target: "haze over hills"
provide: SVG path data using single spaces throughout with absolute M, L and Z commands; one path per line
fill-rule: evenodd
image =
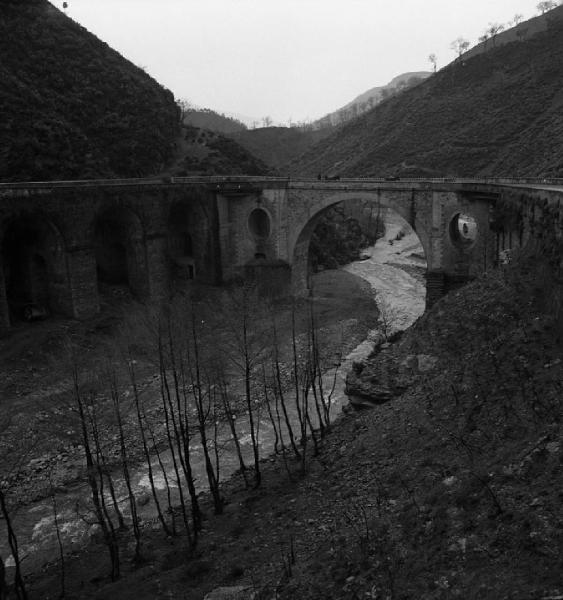
M 367 113 L 344 125 L 291 162 L 287 168 L 294 175 L 314 175 L 319 172 L 349 176 L 411 175 L 504 176 L 563 176 L 563 170 L 563 6 L 550 11 L 546 30 L 531 37 L 489 49 L 466 60 L 455 61 L 419 85 L 383 102 Z

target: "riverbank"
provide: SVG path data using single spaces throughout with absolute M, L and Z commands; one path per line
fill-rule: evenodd
M 405 391 L 391 401 L 370 411 L 342 415 L 322 444 L 319 455 L 310 461 L 306 476 L 289 479 L 282 457 L 272 457 L 263 463 L 264 486 L 259 490 L 245 490 L 241 478 L 230 479 L 224 492 L 230 498 L 223 516 L 213 517 L 210 503 L 206 504 L 205 534 L 195 555 L 188 556 L 182 538 L 163 539 L 156 531 L 146 539 L 147 564 L 126 571 L 121 581 L 107 583 L 107 565 L 94 545 L 67 565 L 75 581 L 84 581 L 76 597 L 133 599 L 176 598 L 199 600 L 219 586 L 243 590 L 237 598 L 298 599 L 419 598 L 426 600 L 520 600 L 558 598 L 563 594 L 561 501 L 563 448 L 561 396 L 563 338 L 536 287 L 535 267 L 525 275 L 497 273 L 469 285 L 438 302 L 399 342 L 384 350 L 410 375 Z M 38 597 L 55 597 L 60 586 L 60 567 L 54 564 L 33 587 Z M 379 360 L 375 355 L 365 369 Z
M 19 498 L 20 509 L 15 512 L 15 526 L 20 542 L 20 550 L 26 555 L 25 572 L 34 572 L 56 552 L 57 542 L 53 525 L 51 500 L 41 500 L 55 488 L 61 522 L 70 537 L 64 541 L 67 550 L 76 551 L 87 542 L 87 532 L 75 522 L 74 505 L 86 492 L 81 492 L 78 483 L 84 476 L 84 456 L 79 433 L 67 414 L 75 412 L 67 397 L 72 384 L 65 366 L 62 339 L 53 344 L 53 338 L 65 326 L 72 328 L 72 339 L 77 346 L 84 348 L 85 356 L 81 356 L 81 363 L 94 367 L 108 350 L 106 345 L 115 334 L 116 328 L 99 332 L 97 324 L 109 321 L 107 313 L 93 323 L 39 323 L 19 335 L 17 331 L 2 349 L 4 364 L 13 365 L 9 377 L 3 378 L 4 391 L 16 425 L 3 431 L 4 459 L 11 457 L 9 439 L 15 440 L 19 424 L 25 424 L 26 431 L 32 431 L 35 443 L 22 449 L 23 462 L 18 465 L 17 479 L 7 487 L 12 502 Z M 375 325 L 376 313 L 369 284 L 353 275 L 339 271 L 327 271 L 314 277 L 315 299 L 302 301 L 298 311 L 313 304 L 316 324 L 323 343 L 323 354 L 330 360 L 338 361 L 364 338 L 368 330 Z M 148 361 L 140 366 L 139 388 L 144 395 L 158 394 L 158 381 L 154 379 L 155 366 Z M 280 351 L 291 343 L 288 325 L 294 307 L 286 302 L 276 307 L 277 319 L 286 326 L 280 328 Z M 31 370 L 46 374 L 40 391 L 29 383 L 27 374 Z M 197 290 L 211 300 L 222 292 L 214 287 Z M 1 535 L 0 555 L 8 557 L 7 536 Z M 131 454 L 139 445 L 141 440 L 132 438 L 127 441 Z M 302 333 L 308 323 L 297 321 L 298 336 Z M 151 511 L 141 510 L 144 519 L 150 519 Z M 4 469 L 15 463 L 4 460 Z M 46 354 L 50 357 L 47 365 L 43 359 Z

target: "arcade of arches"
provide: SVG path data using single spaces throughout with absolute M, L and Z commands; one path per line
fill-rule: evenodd
M 328 182 L 231 177 L 172 181 L 63 182 L 38 184 L 0 184 L 0 332 L 19 319 L 26 306 L 45 306 L 48 311 L 85 319 L 99 310 L 99 287 L 127 286 L 135 297 L 159 301 L 169 297 L 173 277 L 192 278 L 216 284 L 251 275 L 261 281 L 275 275 L 279 291 L 307 294 L 308 252 L 315 219 L 322 211 L 342 201 L 357 199 L 395 210 L 414 229 L 422 244 L 427 260 L 427 299 L 429 304 L 439 298 L 451 284 L 465 282 L 493 266 L 506 246 L 522 245 L 548 227 L 561 232 L 563 190 L 556 186 L 514 181 L 422 180 L 356 180 Z

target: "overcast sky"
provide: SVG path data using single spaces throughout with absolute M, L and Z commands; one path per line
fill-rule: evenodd
M 170 89 L 178 99 L 186 99 L 199 106 L 258 119 L 268 115 L 278 124 L 318 118 L 339 108 L 370 88 L 388 83 L 394 76 L 408 71 L 431 70 L 428 54 L 436 53 L 439 68 L 455 58 L 449 44 L 460 35 L 474 44 L 490 23 L 508 23 L 518 12 L 527 19 L 536 15 L 538 0 L 68 0 L 67 14 Z M 51 0 L 60 9 L 63 0 Z

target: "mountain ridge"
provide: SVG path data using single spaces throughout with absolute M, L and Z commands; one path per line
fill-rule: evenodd
M 45 0 L 30 0 L 24 4 L 10 0 L 4 0 L 0 20 L 0 112 L 0 181 L 145 176 L 159 173 L 173 156 L 175 139 L 179 129 L 179 112 L 171 92 L 163 87 L 147 74 Z
M 427 175 L 446 176 L 559 176 L 563 174 L 563 121 L 561 114 L 563 78 L 563 11 L 554 10 L 548 29 L 522 41 L 511 42 L 464 60 L 455 61 L 418 85 L 397 96 L 386 100 L 365 114 L 347 123 L 285 166 L 291 174 L 313 176 L 317 173 L 337 173 L 347 176 Z

